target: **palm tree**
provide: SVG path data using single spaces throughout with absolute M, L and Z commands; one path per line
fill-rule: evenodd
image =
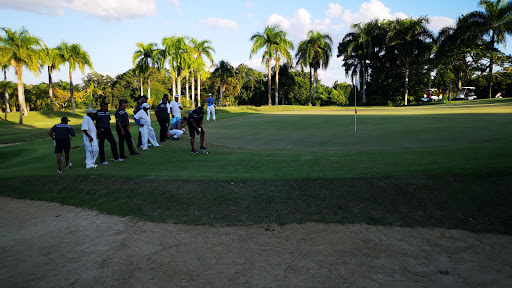
M 173 95 L 176 95 L 176 74 L 174 60 L 174 48 L 176 40 L 176 36 L 170 36 L 172 37 L 167 37 L 163 38 L 162 43 L 163 49 L 160 49 L 158 53 L 159 53 L 159 57 L 160 61 L 159 66 L 162 73 L 165 69 L 165 63 L 168 59 L 169 60 L 170 72 L 172 80 L 173 90 Z
M 343 57 L 345 61 L 343 65 L 347 76 L 351 73 L 354 74 L 360 72 L 362 98 L 362 102 L 366 104 L 366 86 L 369 70 L 368 65 L 375 52 L 376 46 L 375 44 L 379 29 L 379 20 L 374 20 L 364 24 L 353 24 L 351 27 L 352 32 L 348 33 L 338 45 L 338 53 L 337 57 Z
M 136 44 L 138 49 L 134 53 L 132 60 L 132 62 L 135 68 L 139 73 L 139 75 L 147 75 L 148 79 L 148 99 L 150 99 L 150 92 L 151 78 L 149 74 L 152 67 L 158 66 L 158 54 L 159 54 L 156 43 L 151 43 L 145 44 L 141 42 Z M 141 85 L 142 87 L 142 80 Z
M 69 44 L 63 41 L 57 48 L 59 50 L 60 56 L 64 61 L 68 63 L 69 67 L 70 87 L 70 95 L 72 107 L 73 114 L 76 114 L 75 109 L 75 103 L 73 93 L 74 91 L 72 75 L 72 71 L 76 70 L 77 65 L 82 74 L 85 72 L 85 67 L 89 67 L 93 71 L 93 65 L 89 55 L 82 47 L 80 44 Z
M 397 51 L 400 64 L 404 67 L 405 75 L 404 87 L 405 95 L 405 105 L 407 105 L 410 65 L 414 62 L 423 60 L 427 58 L 431 50 L 431 45 L 427 42 L 434 37 L 425 25 L 428 24 L 428 19 L 423 17 L 416 19 L 409 18 L 401 20 L 397 20 L 392 23 L 390 33 L 388 34 L 387 41 L 388 46 Z
M 6 109 L 6 113 L 10 113 L 9 100 L 9 94 L 8 89 L 2 89 L 4 92 L 4 97 Z M 0 63 L 1 69 L 3 70 L 4 78 L 3 83 L 7 83 L 7 69 L 11 66 L 7 63 Z M 7 114 L 5 115 L 7 118 Z
M 62 56 L 57 48 L 49 48 L 46 44 L 42 44 L 45 46 L 41 49 L 43 64 L 48 65 L 49 86 L 50 108 L 52 112 L 54 110 L 53 95 L 53 88 L 52 73 L 54 70 L 58 70 L 61 65 L 65 62 Z
M 279 84 L 278 80 L 280 63 L 283 58 L 287 63 L 293 63 L 293 59 L 290 50 L 294 50 L 294 46 L 292 42 L 286 38 L 286 31 L 279 35 L 283 36 L 279 40 L 276 46 L 275 51 L 275 69 L 276 77 L 275 81 L 276 85 L 275 90 L 275 105 L 278 105 L 278 98 Z
M 228 79 L 235 76 L 235 72 L 233 66 L 226 61 L 225 60 L 221 60 L 213 72 L 213 76 L 219 78 L 220 82 L 220 98 L 221 98 L 220 102 L 220 106 L 222 106 L 223 102 L 223 92 L 227 83 Z
M 512 35 L 512 1 L 506 1 L 498 0 L 494 1 L 488 0 L 479 0 L 479 6 L 485 10 L 483 11 L 474 11 L 460 18 L 460 24 L 464 27 L 468 34 L 478 34 L 488 37 L 488 47 L 490 48 L 489 65 L 489 76 L 490 80 L 489 87 L 489 99 L 492 95 L 493 75 L 493 69 L 495 57 L 497 49 L 495 48 L 496 44 L 506 44 L 506 35 Z
M 303 67 L 309 62 L 309 66 L 313 71 L 314 80 L 313 85 L 313 99 L 315 98 L 316 90 L 316 86 L 318 82 L 318 69 L 322 68 L 327 69 L 332 52 L 332 41 L 331 37 L 327 34 L 323 34 L 319 32 L 311 30 L 307 35 L 307 39 L 300 42 L 295 56 L 298 60 L 297 63 Z
M 28 111 L 25 102 L 23 79 L 23 68 L 25 67 L 36 74 L 39 73 L 39 54 L 38 49 L 41 48 L 41 40 L 37 37 L 33 36 L 23 27 L 19 30 L 13 31 L 9 28 L 2 28 L 5 34 L 5 36 L 0 37 L 0 55 L 3 63 L 10 63 L 15 69 L 18 80 L 18 98 L 20 109 L 20 117 L 19 124 L 23 124 L 23 115 L 27 115 Z
M 277 25 L 272 26 L 266 26 L 263 33 L 257 33 L 251 36 L 250 41 L 253 41 L 253 45 L 250 54 L 251 59 L 260 49 L 264 48 L 262 59 L 262 63 L 265 63 L 268 71 L 268 105 L 272 105 L 271 96 L 271 67 L 273 58 L 276 52 L 277 47 L 281 41 L 282 44 L 282 39 L 286 39 L 286 33 Z
M 205 56 L 209 61 L 211 65 L 214 65 L 214 61 L 212 56 L 212 52 L 215 53 L 215 50 L 211 47 L 211 43 L 209 40 L 205 40 L 199 41 L 191 37 L 190 41 L 194 56 L 196 60 L 195 65 L 195 69 L 194 69 L 197 73 L 197 84 L 198 102 L 200 102 L 201 79 L 200 75 L 202 70 L 206 65 L 205 60 L 204 62 L 203 56 Z M 194 93 L 192 91 L 192 97 L 194 97 Z M 191 76 L 194 77 L 194 72 Z M 194 82 L 194 79 L 191 80 Z

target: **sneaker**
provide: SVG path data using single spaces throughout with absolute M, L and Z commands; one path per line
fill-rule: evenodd
M 145 151 L 149 150 L 149 148 L 142 148 L 143 151 Z
M 97 167 L 97 165 L 93 164 L 94 165 L 87 166 L 86 169 L 94 168 L 95 170 Z
M 60 174 L 62 173 L 62 170 L 60 169 L 56 172 Z
M 208 148 L 204 146 L 203 146 L 199 149 L 203 150 L 207 150 Z
M 108 165 L 110 163 L 106 161 L 105 161 L 100 164 L 104 165 Z
M 117 158 L 119 159 L 113 159 L 114 162 L 121 162 L 125 161 L 121 158 Z
M 69 163 L 65 168 L 67 169 L 71 167 L 72 165 L 72 163 Z
M 193 154 L 197 154 L 198 152 L 194 149 L 192 149 L 191 153 Z
M 128 156 L 124 155 L 119 158 L 124 159 L 130 158 Z

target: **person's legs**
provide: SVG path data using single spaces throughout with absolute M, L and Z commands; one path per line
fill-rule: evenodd
M 205 134 L 203 129 L 201 129 L 200 139 L 201 143 L 201 149 L 208 149 L 204 146 L 204 142 Z
M 150 126 L 147 127 L 148 131 L 148 137 L 154 147 L 159 147 L 158 140 L 157 142 L 156 135 L 153 128 Z
M 124 131 L 125 131 L 125 135 L 123 136 L 124 140 L 125 141 L 129 151 L 131 155 L 135 154 L 134 148 L 132 142 L 132 138 L 131 133 L 129 129 L 129 127 L 123 127 Z M 124 153 L 122 154 L 120 152 L 120 155 L 125 155 Z
M 71 167 L 69 166 L 70 162 L 70 151 L 68 150 L 63 152 L 65 152 L 66 167 L 65 165 L 66 168 Z
M 117 144 L 113 135 L 109 129 L 106 134 L 106 138 L 109 142 L 111 146 L 111 150 L 114 158 L 114 160 L 118 160 L 119 158 L 117 147 Z
M 62 153 L 55 154 L 57 155 L 57 160 L 58 170 L 60 171 L 62 170 L 61 166 L 62 162 Z
M 212 107 L 212 112 L 213 120 L 216 121 L 215 108 L 214 106 L 210 106 Z
M 141 130 L 139 126 L 138 141 L 138 147 L 141 147 L 142 145 L 142 139 Z
M 116 132 L 118 137 L 119 143 L 119 154 L 122 158 L 125 157 L 125 153 L 124 146 L 125 139 L 124 135 L 122 135 L 121 131 L 116 125 Z M 128 146 L 129 146 L 129 142 L 127 141 Z M 126 132 L 125 130 L 125 134 L 126 136 Z
M 210 118 L 211 108 L 212 107 L 214 106 L 207 106 L 207 120 L 208 122 Z
M 174 129 L 170 131 L 170 133 L 173 139 L 177 139 L 180 138 L 183 133 L 184 133 L 183 130 L 179 129 Z
M 139 127 L 140 132 L 141 136 L 141 138 L 142 146 L 141 144 L 142 150 L 146 150 L 148 147 L 148 134 L 146 126 L 148 125 L 144 125 L 144 127 Z
M 167 131 L 167 119 L 159 118 L 157 118 L 158 121 L 160 126 L 160 130 L 159 134 L 160 142 L 164 142 L 166 141 Z
M 98 141 L 99 151 L 100 161 L 101 163 L 105 162 L 105 154 L 104 147 L 105 139 L 105 135 L 103 131 L 100 131 L 98 134 Z

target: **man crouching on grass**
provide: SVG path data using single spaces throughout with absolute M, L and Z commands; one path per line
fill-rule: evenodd
M 195 154 L 199 153 L 195 150 L 194 143 L 195 145 L 195 134 L 200 135 L 200 144 L 201 142 L 200 150 L 208 150 L 204 145 L 204 139 L 205 133 L 203 127 L 202 127 L 204 115 L 204 109 L 201 105 L 199 107 L 191 111 L 188 117 L 186 120 L 188 124 L 192 150 L 190 153 Z
M 70 157 L 69 153 L 71 148 L 70 137 L 76 135 L 71 126 L 68 125 L 69 120 L 66 116 L 61 118 L 61 123 L 53 126 L 49 132 L 49 136 L 55 141 L 55 153 L 57 156 L 58 173 L 62 173 L 62 167 L 61 169 L 62 159 L 62 152 L 64 149 L 66 164 L 65 169 L 72 167 L 70 161 L 69 163 Z M 55 133 L 55 135 L 52 134 Z

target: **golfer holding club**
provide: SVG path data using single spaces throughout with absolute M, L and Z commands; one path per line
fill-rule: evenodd
M 51 128 L 49 132 L 49 136 L 55 141 L 55 153 L 57 156 L 58 173 L 62 173 L 62 167 L 61 169 L 62 159 L 62 150 L 65 154 L 66 165 L 65 167 L 66 169 L 71 167 L 70 158 L 70 152 L 69 154 L 71 148 L 70 137 L 76 135 L 71 126 L 68 125 L 69 120 L 66 116 L 61 118 L 61 123 L 55 125 Z
M 84 145 L 86 152 L 86 158 L 85 160 L 87 169 L 98 167 L 95 163 L 97 158 L 99 150 L 97 139 L 97 132 L 96 128 L 92 119 L 95 115 L 95 110 L 91 108 L 86 110 L 87 115 L 85 115 L 83 120 L 81 129 L 83 133 Z
M 200 149 L 204 151 L 208 149 L 204 145 L 204 139 L 205 133 L 203 128 L 204 108 L 200 106 L 190 112 L 187 121 L 188 124 L 192 150 L 191 151 L 192 154 L 197 154 L 198 152 L 196 151 L 194 146 L 195 142 L 195 134 L 197 133 L 200 137 Z
M 141 133 L 142 139 L 142 150 L 148 150 L 148 139 L 154 147 L 159 147 L 154 130 L 151 125 L 151 121 L 149 111 L 150 106 L 148 103 L 144 103 L 141 110 L 134 116 L 134 121 L 139 125 L 139 129 Z

